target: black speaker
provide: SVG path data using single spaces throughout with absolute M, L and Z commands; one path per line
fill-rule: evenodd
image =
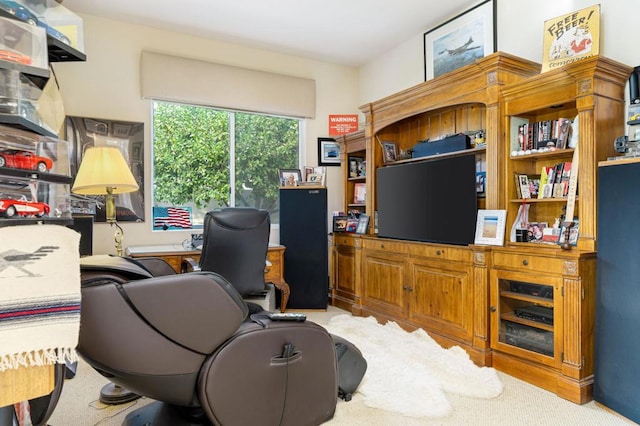
M 297 187 L 289 189 L 280 189 L 280 243 L 285 246 L 283 271 L 285 281 L 290 285 L 290 296 L 288 301 L 287 308 L 315 309 L 326 309 L 328 302 L 329 283 L 328 274 L 328 241 L 327 190 L 323 188 L 311 188 Z
M 632 72 L 629 79 L 630 103 L 632 104 L 636 104 L 640 103 L 640 86 L 639 88 L 640 80 L 640 66 L 636 66 Z
M 93 230 L 94 216 L 92 215 L 73 214 L 73 224 L 68 226 L 70 228 L 80 233 L 80 256 L 88 256 L 93 254 L 92 248 L 93 244 Z

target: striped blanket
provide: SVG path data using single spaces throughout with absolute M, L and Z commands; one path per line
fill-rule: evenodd
M 0 228 L 0 241 L 3 247 L 0 251 L 0 371 L 26 366 L 34 366 L 77 361 L 75 349 L 78 339 L 80 316 L 80 293 L 79 234 L 63 226 L 55 225 L 26 225 Z

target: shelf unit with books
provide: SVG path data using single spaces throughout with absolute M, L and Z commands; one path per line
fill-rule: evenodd
M 632 68 L 606 58 L 595 56 L 505 86 L 502 90 L 507 136 L 502 166 L 506 176 L 505 189 L 501 194 L 507 213 L 505 246 L 491 249 L 490 288 L 491 347 L 493 351 L 493 366 L 497 369 L 551 391 L 568 400 L 581 404 L 591 400 L 593 389 L 593 335 L 595 300 L 595 265 L 597 242 L 596 213 L 597 164 L 615 153 L 613 141 L 624 132 L 625 86 Z M 573 135 L 565 148 L 546 151 L 546 142 L 539 146 L 522 146 L 521 126 L 526 123 L 536 123 L 560 119 L 571 118 Z M 572 244 L 562 247 L 552 238 L 545 244 L 537 239 L 517 241 L 518 232 L 511 232 L 515 225 L 522 227 L 536 223 L 551 226 L 568 211 L 574 213 L 567 219 L 579 224 L 578 237 Z M 560 192 L 548 189 L 543 198 L 524 198 L 518 192 L 518 176 L 542 175 L 552 167 L 557 176 L 569 163 L 578 198 L 571 196 L 572 191 L 566 191 L 566 182 L 556 181 Z M 553 315 L 553 324 L 544 324 L 519 317 L 515 310 L 533 306 Z M 544 289 L 553 299 L 543 300 L 532 294 L 520 296 L 510 289 L 514 283 L 523 287 Z M 524 224 L 518 214 L 522 205 L 528 210 L 528 223 Z

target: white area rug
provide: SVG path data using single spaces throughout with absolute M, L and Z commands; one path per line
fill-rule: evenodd
M 487 399 L 499 396 L 502 392 L 503 386 L 494 368 L 476 366 L 463 349 L 457 346 L 445 349 L 440 346 L 423 330 L 419 329 L 410 333 L 404 330 L 393 321 L 381 326 L 373 317 L 353 317 L 349 315 L 338 315 L 330 320 L 326 327 L 329 331 L 350 341 L 360 349 L 368 363 L 368 369 L 358 391 L 364 398 L 364 402 L 367 406 L 395 412 L 412 417 L 443 417 L 448 415 L 453 408 L 447 398 L 447 393 L 457 394 L 470 397 Z

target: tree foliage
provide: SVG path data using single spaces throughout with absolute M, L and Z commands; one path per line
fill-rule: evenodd
M 230 137 L 231 121 L 235 116 L 235 179 L 236 205 L 257 207 L 272 211 L 276 208 L 278 196 L 278 168 L 297 168 L 299 120 L 244 113 L 233 113 L 204 107 L 156 102 L 154 108 L 154 201 L 177 205 L 194 204 L 201 209 L 213 204 L 224 206 L 230 205 L 231 178 L 230 171 Z

